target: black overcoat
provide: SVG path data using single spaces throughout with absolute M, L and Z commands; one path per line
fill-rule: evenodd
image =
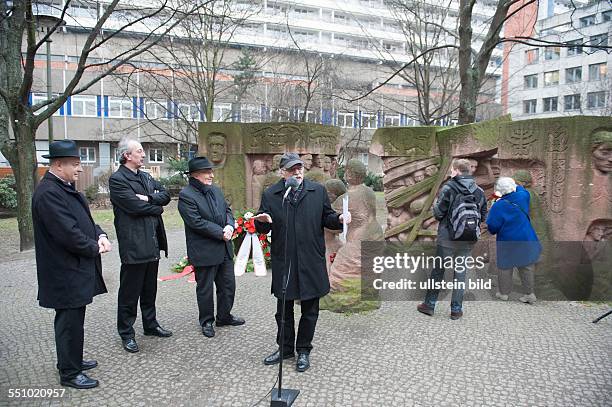
M 187 254 L 191 264 L 197 267 L 213 266 L 223 263 L 226 255 L 233 260 L 233 246 L 231 241 L 223 241 L 223 229 L 226 225 L 235 226 L 235 221 L 230 207 L 225 200 L 223 192 L 216 186 L 212 185 L 210 192 L 213 196 L 220 214 L 225 214 L 225 224 L 222 226 L 214 222 L 213 212 L 203 193 L 191 185 L 186 185 L 179 194 L 178 209 L 185 225 L 185 230 Z
M 114 221 L 119 247 L 119 252 L 122 264 L 139 264 L 159 260 L 160 249 L 164 251 L 167 257 L 168 246 L 165 229 L 161 215 L 163 211 L 163 207 L 170 202 L 170 195 L 161 184 L 148 173 L 141 171 L 134 173 L 122 164 L 117 171 L 110 176 L 109 183 L 110 198 L 113 205 Z M 139 199 L 136 194 L 149 196 L 149 203 Z
M 263 193 L 258 213 L 267 213 L 271 216 L 273 223 L 254 222 L 259 233 L 267 233 L 271 230 L 272 293 L 279 299 L 282 294 L 283 274 L 291 262 L 291 273 L 287 290 L 287 299 L 298 299 L 305 300 L 321 297 L 327 294 L 330 288 L 328 275 L 326 270 L 324 228 L 338 230 L 343 228 L 338 215 L 332 208 L 324 185 L 305 179 L 303 189 L 296 205 L 287 199 L 283 206 L 283 197 L 285 192 L 284 179 L 266 189 Z
M 91 303 L 94 296 L 107 292 L 102 276 L 101 260 L 98 243 L 99 236 L 104 233 L 100 227 L 94 223 L 86 200 L 83 195 L 51 173 L 47 172 L 33 194 L 32 209 L 38 282 L 38 298 L 40 306 L 54 309 L 78 308 Z

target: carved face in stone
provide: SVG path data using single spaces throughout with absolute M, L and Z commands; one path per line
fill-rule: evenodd
M 612 133 L 608 132 L 610 135 L 610 140 L 602 142 L 603 143 L 593 144 L 593 166 L 602 174 L 612 174 Z
M 474 159 L 468 159 L 468 160 L 470 163 L 470 175 L 472 175 L 476 173 L 478 166 L 478 161 Z
M 314 155 L 313 158 L 313 164 L 312 162 L 313 167 L 317 167 L 318 168 L 323 169 L 323 164 L 325 159 L 325 155 Z
M 425 178 L 425 171 L 421 170 L 417 170 L 413 175 L 414 182 L 417 183 L 424 180 Z
M 348 161 L 346 168 L 345 179 L 349 185 L 358 185 L 362 184 L 365 178 L 367 171 L 366 167 L 360 160 L 356 159 L 352 159 Z
M 221 133 L 211 133 L 208 138 L 208 158 L 215 164 L 219 164 L 223 162 L 225 158 L 226 150 L 225 152 L 226 141 L 225 136 Z
M 336 179 L 331 179 L 326 181 L 325 185 L 328 195 L 329 199 L 332 203 L 340 196 L 346 193 L 346 187 L 344 183 L 340 180 Z
M 331 158 L 327 156 L 324 156 L 324 164 L 323 168 L 325 172 L 329 172 L 331 168 L 332 162 Z
M 438 170 L 436 166 L 435 165 L 431 165 L 425 168 L 425 174 L 429 177 L 433 176 Z
M 271 171 L 274 169 L 273 164 L 273 157 L 271 156 L 266 156 L 265 161 L 265 166 L 267 171 Z
M 282 157 L 282 154 L 277 154 L 272 157 L 272 166 L 273 170 L 279 170 L 280 166 L 280 162 Z
M 252 167 L 253 175 L 264 175 L 266 172 L 266 166 L 264 161 L 262 160 L 255 160 Z
M 312 166 L 313 162 L 313 156 L 310 154 L 305 154 L 300 157 L 301 159 L 304 163 L 304 167 L 306 170 L 310 170 Z
M 400 217 L 403 211 L 404 210 L 400 207 L 401 208 L 391 208 L 391 212 L 394 217 Z

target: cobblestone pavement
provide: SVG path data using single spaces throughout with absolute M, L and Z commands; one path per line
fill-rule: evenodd
M 295 372 L 292 360 L 287 363 L 284 385 L 302 390 L 295 406 L 612 406 L 612 316 L 594 325 L 591 320 L 606 311 L 605 307 L 574 306 L 564 302 L 526 305 L 515 302 L 470 302 L 465 305 L 465 317 L 458 321 L 450 321 L 448 303 L 440 304 L 433 318 L 417 314 L 414 302 L 386 302 L 378 311 L 363 315 L 341 315 L 321 312 L 311 357 L 312 369 L 302 374 Z M 250 406 L 266 394 L 274 382 L 277 368 L 263 366 L 262 358 L 274 350 L 275 326 L 274 318 L 275 302 L 269 291 L 270 277 L 256 278 L 249 274 L 237 279 L 237 293 L 234 313 L 248 320 L 245 326 L 217 328 L 217 337 L 209 339 L 202 335 L 198 325 L 194 284 L 185 279 L 158 283 L 158 319 L 164 327 L 175 331 L 172 338 L 144 337 L 138 320 L 136 337 L 141 349 L 140 353 L 128 354 L 123 350 L 115 328 L 116 299 L 119 262 L 116 248 L 104 258 L 104 272 L 109 294 L 97 297 L 87 309 L 86 322 L 85 357 L 98 359 L 99 367 L 89 372 L 102 384 L 94 390 L 67 389 L 63 399 L 7 399 L 9 388 L 59 388 L 53 333 L 54 311 L 38 307 L 36 300 L 36 272 L 32 252 L 1 261 L 0 298 L 0 405 L 149 406 Z M 183 231 L 172 231 L 169 235 L 172 256 L 160 264 L 161 275 L 169 274 L 169 265 L 185 253 Z M 269 399 L 259 404 L 269 406 Z

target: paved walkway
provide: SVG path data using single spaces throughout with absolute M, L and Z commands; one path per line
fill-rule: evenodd
M 605 311 L 606 307 L 588 307 L 561 302 L 539 303 L 533 306 L 518 303 L 470 302 L 465 305 L 465 318 L 450 322 L 448 304 L 440 304 L 435 317 L 430 318 L 417 313 L 414 302 L 390 302 L 374 313 L 348 316 L 321 312 L 311 358 L 312 369 L 299 375 L 290 362 L 287 367 L 284 385 L 302 390 L 295 406 L 612 406 L 612 316 L 594 325 L 591 320 Z M 85 357 L 98 359 L 99 367 L 89 372 L 102 383 L 99 388 L 91 390 L 68 389 L 62 400 L 7 400 L 9 388 L 59 388 L 53 333 L 54 311 L 37 307 L 35 263 L 31 252 L 0 262 L 0 405 L 147 406 L 250 406 L 266 394 L 274 382 L 277 368 L 262 365 L 262 358 L 274 350 L 275 326 L 274 318 L 275 302 L 269 292 L 270 278 L 238 277 L 235 313 L 248 321 L 244 327 L 217 328 L 217 336 L 212 339 L 204 338 L 198 326 L 194 284 L 181 280 L 158 283 L 158 317 L 163 326 L 174 331 L 174 337 L 165 339 L 142 336 L 141 324 L 137 322 L 137 338 L 141 352 L 132 355 L 123 351 L 115 326 L 119 260 L 116 249 L 104 258 L 104 272 L 109 294 L 97 297 L 87 309 L 86 322 Z M 169 274 L 169 265 L 185 253 L 183 231 L 169 232 L 172 258 L 161 263 L 162 274 Z M 269 405 L 269 398 L 258 405 Z

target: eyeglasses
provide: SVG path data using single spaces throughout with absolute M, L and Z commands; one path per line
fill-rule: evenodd
M 297 165 L 288 169 L 284 169 L 285 172 L 290 172 L 288 173 L 297 172 L 303 171 L 304 167 L 301 165 Z

